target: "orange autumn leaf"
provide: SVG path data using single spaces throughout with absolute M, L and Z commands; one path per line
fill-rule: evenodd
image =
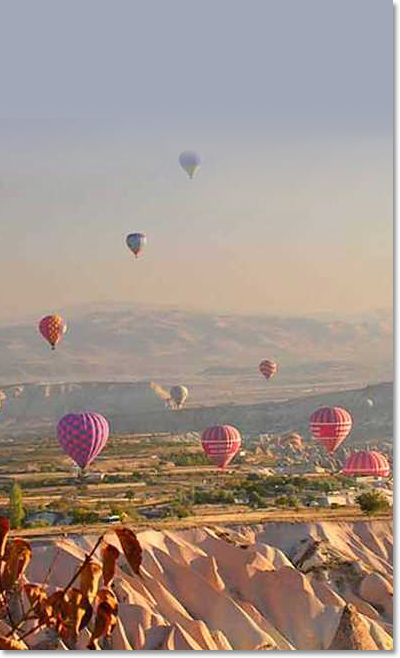
M 88 649 L 99 649 L 98 640 L 103 637 L 109 637 L 114 629 L 117 622 L 118 608 L 118 602 L 113 592 L 108 589 L 101 589 L 96 599 L 97 607 L 94 628 L 88 645 Z
M 23 641 L 10 637 L 0 636 L 0 650 L 28 650 L 27 645 Z
M 6 546 L 8 536 L 10 529 L 10 523 L 9 518 L 5 517 L 0 517 L 0 560 L 4 557 Z
M 50 624 L 52 609 L 48 602 L 47 594 L 41 586 L 28 583 L 23 587 L 32 608 L 33 613 L 39 620 L 43 624 Z
M 28 542 L 20 538 L 16 538 L 7 544 L 7 549 L 5 553 L 5 566 L 2 575 L 2 585 L 5 590 L 10 590 L 25 571 L 30 561 L 32 554 L 31 548 Z
M 102 550 L 103 574 L 103 578 L 104 586 L 108 587 L 112 581 L 115 575 L 116 568 L 117 562 L 119 556 L 119 552 L 117 548 L 110 544 L 106 544 Z
M 92 560 L 88 560 L 83 567 L 80 576 L 80 583 L 79 588 L 82 594 L 84 594 L 91 601 L 94 599 L 97 593 L 100 581 L 102 574 L 102 569 L 100 565 Z
M 138 540 L 137 539 L 135 534 L 128 528 L 119 528 L 115 531 L 119 539 L 125 556 L 130 566 L 135 574 L 140 575 L 140 567 L 142 560 L 142 549 Z
M 49 606 L 49 616 L 48 623 L 51 627 L 56 629 L 58 632 L 63 626 L 63 620 L 65 616 L 66 612 L 66 605 L 67 605 L 64 592 L 62 590 L 58 590 L 48 597 L 47 602 L 47 606 Z
M 80 631 L 90 620 L 92 613 L 92 608 L 86 595 L 76 588 L 72 588 L 67 593 L 65 597 L 66 603 L 62 611 L 63 615 L 64 631 L 64 635 L 71 637 L 76 641 Z M 83 623 L 86 616 L 86 622 L 84 625 Z

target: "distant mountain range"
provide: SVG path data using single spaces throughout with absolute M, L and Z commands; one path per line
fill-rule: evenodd
M 182 433 L 192 431 L 201 431 L 210 425 L 227 423 L 237 427 L 244 433 L 283 433 L 297 430 L 305 436 L 309 435 L 308 426 L 309 416 L 320 405 L 337 405 L 345 407 L 353 415 L 354 425 L 349 442 L 392 440 L 393 426 L 393 383 L 386 383 L 355 390 L 336 391 L 317 395 L 307 395 L 280 402 L 267 402 L 255 404 L 220 404 L 205 406 L 194 406 L 178 410 L 169 410 L 166 406 L 167 392 L 161 387 L 149 382 L 134 383 L 108 382 L 82 382 L 62 384 L 23 384 L 4 387 L 0 390 L 0 395 L 3 399 L 3 407 L 0 417 L 0 438 L 16 437 L 23 438 L 46 436 L 55 438 L 57 421 L 63 414 L 90 409 L 103 413 L 109 421 L 113 434 L 155 433 L 160 432 Z
M 224 374 L 254 371 L 261 359 L 266 357 L 276 360 L 286 372 L 315 367 L 321 371 L 325 368 L 316 364 L 334 363 L 340 367 L 350 364 L 368 381 L 379 381 L 392 379 L 393 324 L 391 311 L 381 311 L 354 319 L 340 320 L 329 318 L 314 319 L 294 317 L 223 315 L 140 305 L 103 304 L 70 310 L 64 314 L 70 328 L 56 352 L 52 352 L 38 333 L 35 322 L 0 325 L 0 341 L 1 383 L 105 380 L 178 379 L 201 373 L 205 375 Z

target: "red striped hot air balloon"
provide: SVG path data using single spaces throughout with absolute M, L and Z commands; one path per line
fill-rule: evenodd
M 241 442 L 241 436 L 239 432 L 235 427 L 228 425 L 221 425 L 208 428 L 203 432 L 201 440 L 203 448 L 208 458 L 220 468 L 225 468 L 232 460 L 240 448 Z
M 316 441 L 325 447 L 329 453 L 333 453 L 345 439 L 351 430 L 352 426 L 352 418 L 348 411 L 340 407 L 321 407 L 314 412 L 310 419 L 310 431 Z
M 64 452 L 73 459 L 78 466 L 82 469 L 89 465 L 104 448 L 109 435 L 109 426 L 107 421 L 101 414 L 95 413 L 69 413 L 58 422 L 57 431 L 59 443 Z
M 39 330 L 43 337 L 48 341 L 51 346 L 52 350 L 54 350 L 56 345 L 61 339 L 67 330 L 67 326 L 64 320 L 58 315 L 50 315 L 43 318 L 40 322 L 39 326 Z
M 390 472 L 390 467 L 387 458 L 379 452 L 366 450 L 351 454 L 347 460 L 343 473 L 350 476 L 365 476 L 388 477 Z
M 259 369 L 266 379 L 268 380 L 274 376 L 277 373 L 278 367 L 276 363 L 270 360 L 265 359 L 261 362 L 259 366 Z

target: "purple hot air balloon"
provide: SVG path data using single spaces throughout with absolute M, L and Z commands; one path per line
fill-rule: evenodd
M 83 469 L 91 463 L 104 447 L 107 441 L 109 434 L 109 426 L 107 421 L 101 414 L 88 412 L 87 413 L 71 414 L 66 415 L 58 422 L 57 431 L 59 443 L 64 452 L 74 460 L 77 465 Z

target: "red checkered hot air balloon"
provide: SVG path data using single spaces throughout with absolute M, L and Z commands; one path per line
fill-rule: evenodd
M 208 458 L 220 468 L 225 468 L 232 460 L 240 448 L 241 442 L 241 436 L 239 432 L 235 427 L 228 425 L 221 425 L 208 428 L 203 432 L 201 440 L 203 448 Z
M 370 451 L 362 451 L 351 454 L 347 460 L 343 473 L 350 476 L 365 476 L 388 477 L 390 470 L 389 462 L 386 457 L 377 451 Z
M 90 464 L 103 449 L 107 441 L 109 434 L 109 426 L 107 421 L 101 414 L 95 413 L 80 413 L 76 414 L 70 413 L 63 417 L 59 422 L 57 427 L 57 431 L 59 443 L 64 452 L 74 460 L 77 465 L 83 469 Z
M 52 350 L 54 350 L 56 345 L 61 339 L 67 330 L 67 326 L 64 320 L 58 315 L 50 315 L 45 317 L 40 321 L 39 328 L 40 332 L 45 339 L 50 343 Z
M 310 419 L 310 431 L 316 441 L 325 447 L 328 452 L 333 453 L 345 439 L 351 430 L 352 426 L 352 418 L 348 411 L 340 407 L 321 407 L 314 412 Z
M 266 379 L 268 380 L 274 376 L 277 373 L 278 367 L 276 363 L 270 360 L 265 359 L 261 362 L 259 366 L 259 369 Z

